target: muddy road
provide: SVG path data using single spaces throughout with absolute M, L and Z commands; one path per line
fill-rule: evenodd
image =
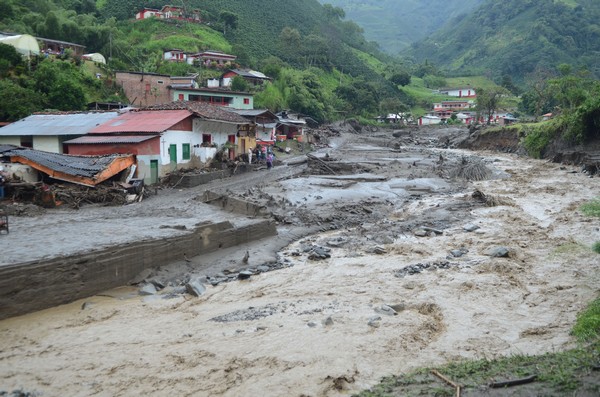
M 464 358 L 490 358 L 515 354 L 536 354 L 570 348 L 575 340 L 568 334 L 578 312 L 599 293 L 600 259 L 589 247 L 600 238 L 599 223 L 578 211 L 581 204 L 598 196 L 600 180 L 579 172 L 578 168 L 497 152 L 472 152 L 451 148 L 463 131 L 438 129 L 428 132 L 391 135 L 377 132 L 336 136 L 306 164 L 275 167 L 273 171 L 258 170 L 239 182 L 162 194 L 147 201 L 170 203 L 181 217 L 170 221 L 179 223 L 196 213 L 233 217 L 196 200 L 206 188 L 264 205 L 278 223 L 279 237 L 189 260 L 212 266 L 202 271 L 178 262 L 155 271 L 153 275 L 166 281 L 188 277 L 223 278 L 199 297 L 174 292 L 177 286 L 169 286 L 153 295 L 139 296 L 139 286 L 127 286 L 69 304 L 0 322 L 0 391 L 20 390 L 45 396 L 66 395 L 129 396 L 137 395 L 230 396 L 345 396 L 369 387 L 383 376 Z M 255 274 L 244 280 L 227 280 L 227 274 L 249 268 Z M 103 212 L 103 208 L 84 209 L 73 218 Z M 258 272 L 258 268 L 275 264 L 278 270 Z M 153 218 L 149 205 L 140 219 Z

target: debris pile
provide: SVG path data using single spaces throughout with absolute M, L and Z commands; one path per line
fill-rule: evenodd
M 514 202 L 509 198 L 487 195 L 478 189 L 477 189 L 472 193 L 472 197 L 485 205 L 489 207 L 500 206 L 506 205 L 507 206 L 514 206 Z
M 490 169 L 479 159 L 472 159 L 470 160 L 465 157 L 463 157 L 459 164 L 455 168 L 451 170 L 450 175 L 453 178 L 461 178 L 470 181 L 481 181 L 489 178 L 492 173 Z
M 136 189 L 132 186 L 123 186 L 119 184 L 107 185 L 103 184 L 92 188 L 75 185 L 53 185 L 50 196 L 54 197 L 47 199 L 42 198 L 41 205 L 45 207 L 49 207 L 61 205 L 66 205 L 74 209 L 78 209 L 85 204 L 102 204 L 106 206 L 112 206 L 123 205 L 129 203 L 142 201 L 148 194 L 143 186 L 139 189 Z M 42 191 L 41 197 L 49 196 Z

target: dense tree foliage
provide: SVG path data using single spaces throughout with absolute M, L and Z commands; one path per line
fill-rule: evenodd
M 505 88 L 501 87 L 486 89 L 480 87 L 476 88 L 477 96 L 477 111 L 483 117 L 487 124 L 490 124 L 492 117 L 502 106 L 503 97 L 507 96 L 508 92 Z
M 561 63 L 584 66 L 596 77 L 600 77 L 600 66 L 597 61 L 600 48 L 600 31 L 597 22 L 600 18 L 600 3 L 596 0 L 575 0 L 571 1 L 545 0 L 509 0 L 503 1 L 488 0 L 472 13 L 423 41 L 413 45 L 409 53 L 419 61 L 427 59 L 455 74 L 484 74 L 489 72 L 500 81 L 501 76 L 509 75 L 515 82 L 522 83 L 526 75 L 532 73 L 538 68 L 555 68 Z
M 32 89 L 21 86 L 11 80 L 3 79 L 0 82 L 0 95 L 3 99 L 0 102 L 0 120 L 7 121 L 15 121 L 27 116 L 36 111 L 43 109 L 43 101 L 41 96 Z
M 540 70 L 531 78 L 530 89 L 524 94 L 523 107 L 533 107 L 536 115 L 548 111 L 553 112 L 554 118 L 547 122 L 524 128 L 526 133 L 525 144 L 530 154 L 542 158 L 552 142 L 558 140 L 568 144 L 585 144 L 591 141 L 600 139 L 600 81 L 591 78 L 585 73 L 581 71 L 574 71 L 569 65 L 561 65 L 559 73 L 550 74 Z

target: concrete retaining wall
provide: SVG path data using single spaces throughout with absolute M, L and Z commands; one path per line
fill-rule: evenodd
M 268 209 L 264 206 L 260 206 L 256 204 L 224 195 L 222 195 L 209 191 L 205 191 L 202 197 L 202 201 L 207 204 L 214 205 L 228 212 L 249 216 L 263 216 L 268 214 Z
M 144 269 L 162 266 L 183 259 L 183 253 L 191 257 L 278 234 L 272 221 L 264 220 L 241 227 L 234 227 L 230 222 L 210 223 L 198 227 L 193 233 L 172 238 L 131 243 L 79 255 L 31 262 L 0 267 L 0 319 L 11 317 L 71 302 L 83 298 L 120 286 L 125 285 Z
M 232 170 L 228 169 L 223 170 L 204 173 L 185 175 L 181 176 L 181 180 L 177 184 L 178 187 L 189 188 L 205 184 L 217 179 L 223 179 L 232 176 Z M 237 174 L 248 172 L 252 170 L 252 166 L 245 163 L 239 163 L 234 172 Z
M 183 175 L 181 181 L 178 185 L 178 187 L 189 188 L 208 183 L 213 180 L 218 179 L 222 179 L 230 176 L 230 172 L 227 170 L 223 170 L 219 171 L 190 175 Z

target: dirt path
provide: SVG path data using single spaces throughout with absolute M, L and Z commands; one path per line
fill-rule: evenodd
M 339 161 L 330 164 L 339 175 L 315 175 L 270 182 L 238 195 L 268 203 L 283 228 L 321 226 L 322 232 L 303 238 L 280 251 L 278 259 L 290 267 L 211 287 L 199 299 L 186 295 L 142 297 L 130 286 L 52 309 L 0 322 L 0 391 L 19 389 L 51 395 L 131 396 L 135 395 L 234 396 L 343 396 L 367 388 L 386 375 L 457 359 L 540 353 L 565 349 L 574 342 L 568 333 L 576 315 L 597 294 L 600 283 L 600 258 L 588 247 L 600 238 L 599 224 L 579 213 L 579 206 L 600 192 L 600 180 L 557 165 L 507 154 L 477 153 L 491 172 L 489 179 L 472 183 L 448 178 L 448 173 L 473 152 L 390 145 L 388 136 L 369 139 L 354 137 L 328 152 Z M 508 257 L 492 257 L 486 254 L 497 246 L 508 249 Z M 477 188 L 495 205 L 490 207 L 471 196 Z M 251 247 L 250 261 L 258 261 L 260 248 Z M 331 257 L 315 258 L 315 252 L 326 252 Z M 464 226 L 475 226 L 479 229 L 468 232 Z

